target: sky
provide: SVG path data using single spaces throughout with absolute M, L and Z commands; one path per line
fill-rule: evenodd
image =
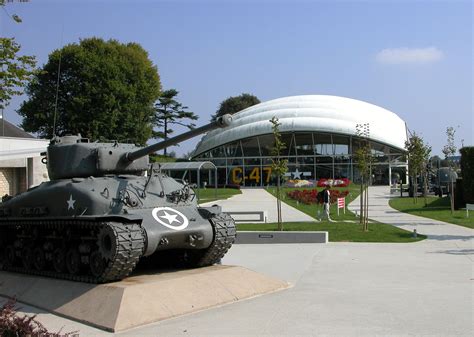
M 225 0 L 177 0 L 173 1 L 129 0 L 32 0 L 25 2 L 10 0 L 5 9 L 0 11 L 0 36 L 13 37 L 22 45 L 21 53 L 36 56 L 39 66 L 45 64 L 51 51 L 70 43 L 78 43 L 81 38 L 97 37 L 141 44 L 158 69 L 163 89 L 176 88 L 179 92 L 178 100 L 199 116 L 198 125 L 205 125 L 224 99 L 244 93 L 254 94 L 262 101 L 288 96 L 314 94 L 343 96 L 369 102 L 394 112 L 407 123 L 408 128 L 422 137 L 432 148 L 432 154 L 442 155 L 441 150 L 447 141 L 446 128 L 450 125 L 456 129 L 455 146 L 474 146 L 473 37 L 473 4 L 471 0 L 429 1 L 379 1 Z M 5 118 L 16 125 L 22 122 L 16 112 L 25 96 L 13 98 L 4 112 Z M 179 155 L 192 151 L 199 137 L 172 148 Z M 6 13 L 19 15 L 24 22 L 17 24 Z

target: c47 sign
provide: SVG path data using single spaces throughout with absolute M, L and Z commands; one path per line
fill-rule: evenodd
M 231 179 L 232 183 L 236 184 L 240 184 L 243 182 L 248 181 L 253 182 L 259 184 L 262 182 L 267 184 L 270 182 L 272 169 L 269 167 L 254 167 L 246 168 L 245 170 L 241 167 L 234 167 L 231 171 Z

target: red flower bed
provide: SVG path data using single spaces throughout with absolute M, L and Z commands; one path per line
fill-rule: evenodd
M 309 205 L 318 203 L 321 204 L 323 203 L 323 191 L 318 192 L 316 189 L 308 190 L 295 190 L 287 192 L 287 196 L 291 199 L 295 200 L 301 203 Z M 346 197 L 348 195 L 349 191 L 330 190 L 330 195 L 331 203 L 335 203 L 338 198 Z
M 336 179 L 327 179 L 321 178 L 323 179 L 318 180 L 317 186 L 320 187 L 330 186 L 335 187 L 345 187 L 349 186 L 350 182 L 350 180 L 346 178 Z

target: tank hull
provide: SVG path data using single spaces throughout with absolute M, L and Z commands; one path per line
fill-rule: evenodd
M 189 266 L 201 266 L 216 263 L 230 247 L 235 237 L 235 226 L 233 220 L 221 212 L 219 207 L 203 208 L 199 207 L 188 187 L 158 172 L 153 177 L 135 176 L 117 176 L 64 179 L 47 182 L 0 205 L 0 264 L 2 269 L 87 282 L 109 282 L 124 278 L 133 270 L 141 258 L 167 250 L 176 252 L 177 261 L 187 261 Z

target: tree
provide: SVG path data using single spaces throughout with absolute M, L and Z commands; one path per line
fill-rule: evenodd
M 219 108 L 213 116 L 212 115 L 211 121 L 215 121 L 217 118 L 226 114 L 234 114 L 249 107 L 260 103 L 260 100 L 255 96 L 251 94 L 245 93 L 240 94 L 242 95 L 230 97 L 221 102 Z
M 79 134 L 93 140 L 109 140 L 130 141 L 143 146 L 152 135 L 153 102 L 159 97 L 161 86 L 157 69 L 149 59 L 146 51 L 137 43 L 123 44 L 115 40 L 105 41 L 99 38 L 82 39 L 79 44 L 73 43 L 51 53 L 47 62 L 28 86 L 26 92 L 30 98 L 21 105 L 18 112 L 23 118 L 22 126 L 25 131 L 38 133 L 40 137 L 50 138 L 54 135 Z
M 31 78 L 34 73 L 34 68 L 36 64 L 35 57 L 33 56 L 21 56 L 18 54 L 21 48 L 19 44 L 15 42 L 14 38 L 0 37 L 0 109 L 3 110 L 9 103 L 13 95 L 21 95 L 23 92 L 23 88 Z M 14 14 L 12 15 L 8 14 L 5 9 L 5 0 L 0 0 L 0 5 L 5 11 L 15 22 L 20 23 L 21 21 L 20 17 Z
M 355 158 L 361 179 L 360 186 L 360 222 L 362 225 L 364 231 L 368 231 L 368 188 L 370 180 L 372 159 L 372 152 L 369 139 L 370 135 L 370 126 L 368 122 L 364 124 L 356 124 L 356 135 L 360 138 L 358 147 L 355 151 Z
M 283 230 L 282 216 L 281 207 L 281 179 L 288 170 L 287 164 L 288 160 L 280 158 L 285 148 L 286 150 L 286 146 L 282 139 L 279 129 L 280 124 L 279 119 L 274 116 L 270 121 L 272 124 L 272 130 L 274 138 L 274 145 L 271 150 L 272 172 L 276 176 L 277 182 L 276 194 L 277 202 L 277 214 L 278 230 L 281 231 Z
M 187 111 L 188 107 L 183 105 L 174 99 L 180 93 L 174 89 L 170 89 L 163 92 L 158 99 L 158 101 L 155 105 L 155 114 L 153 120 L 153 124 L 164 131 L 153 132 L 154 138 L 162 138 L 167 141 L 169 135 L 173 133 L 173 130 L 169 127 L 172 125 L 180 125 L 192 130 L 196 125 L 192 123 L 184 123 L 180 120 L 188 119 L 192 120 L 196 120 L 199 118 L 193 112 Z M 167 155 L 167 148 L 164 148 L 164 155 Z
M 450 196 L 451 210 L 451 214 L 454 214 L 454 182 L 452 177 L 451 172 L 453 169 L 453 165 L 452 158 L 456 152 L 457 148 L 454 143 L 454 138 L 456 130 L 452 127 L 447 127 L 446 131 L 447 139 L 447 144 L 443 147 L 442 151 L 445 156 L 445 159 L 448 161 L 450 170 Z
M 408 162 L 409 174 L 412 178 L 413 185 L 413 189 L 414 203 L 418 202 L 417 201 L 417 189 L 418 175 L 423 177 L 424 186 L 425 206 L 427 203 L 426 199 L 427 189 L 427 166 L 429 162 L 429 158 L 431 151 L 431 147 L 424 144 L 424 140 L 414 132 L 411 136 L 405 143 L 405 147 L 408 153 Z
M 21 48 L 19 44 L 17 44 L 13 38 L 0 38 L 0 109 L 4 109 L 14 95 L 21 95 L 23 92 L 23 88 L 31 78 L 33 76 L 36 63 L 34 56 L 19 56 L 18 53 Z

